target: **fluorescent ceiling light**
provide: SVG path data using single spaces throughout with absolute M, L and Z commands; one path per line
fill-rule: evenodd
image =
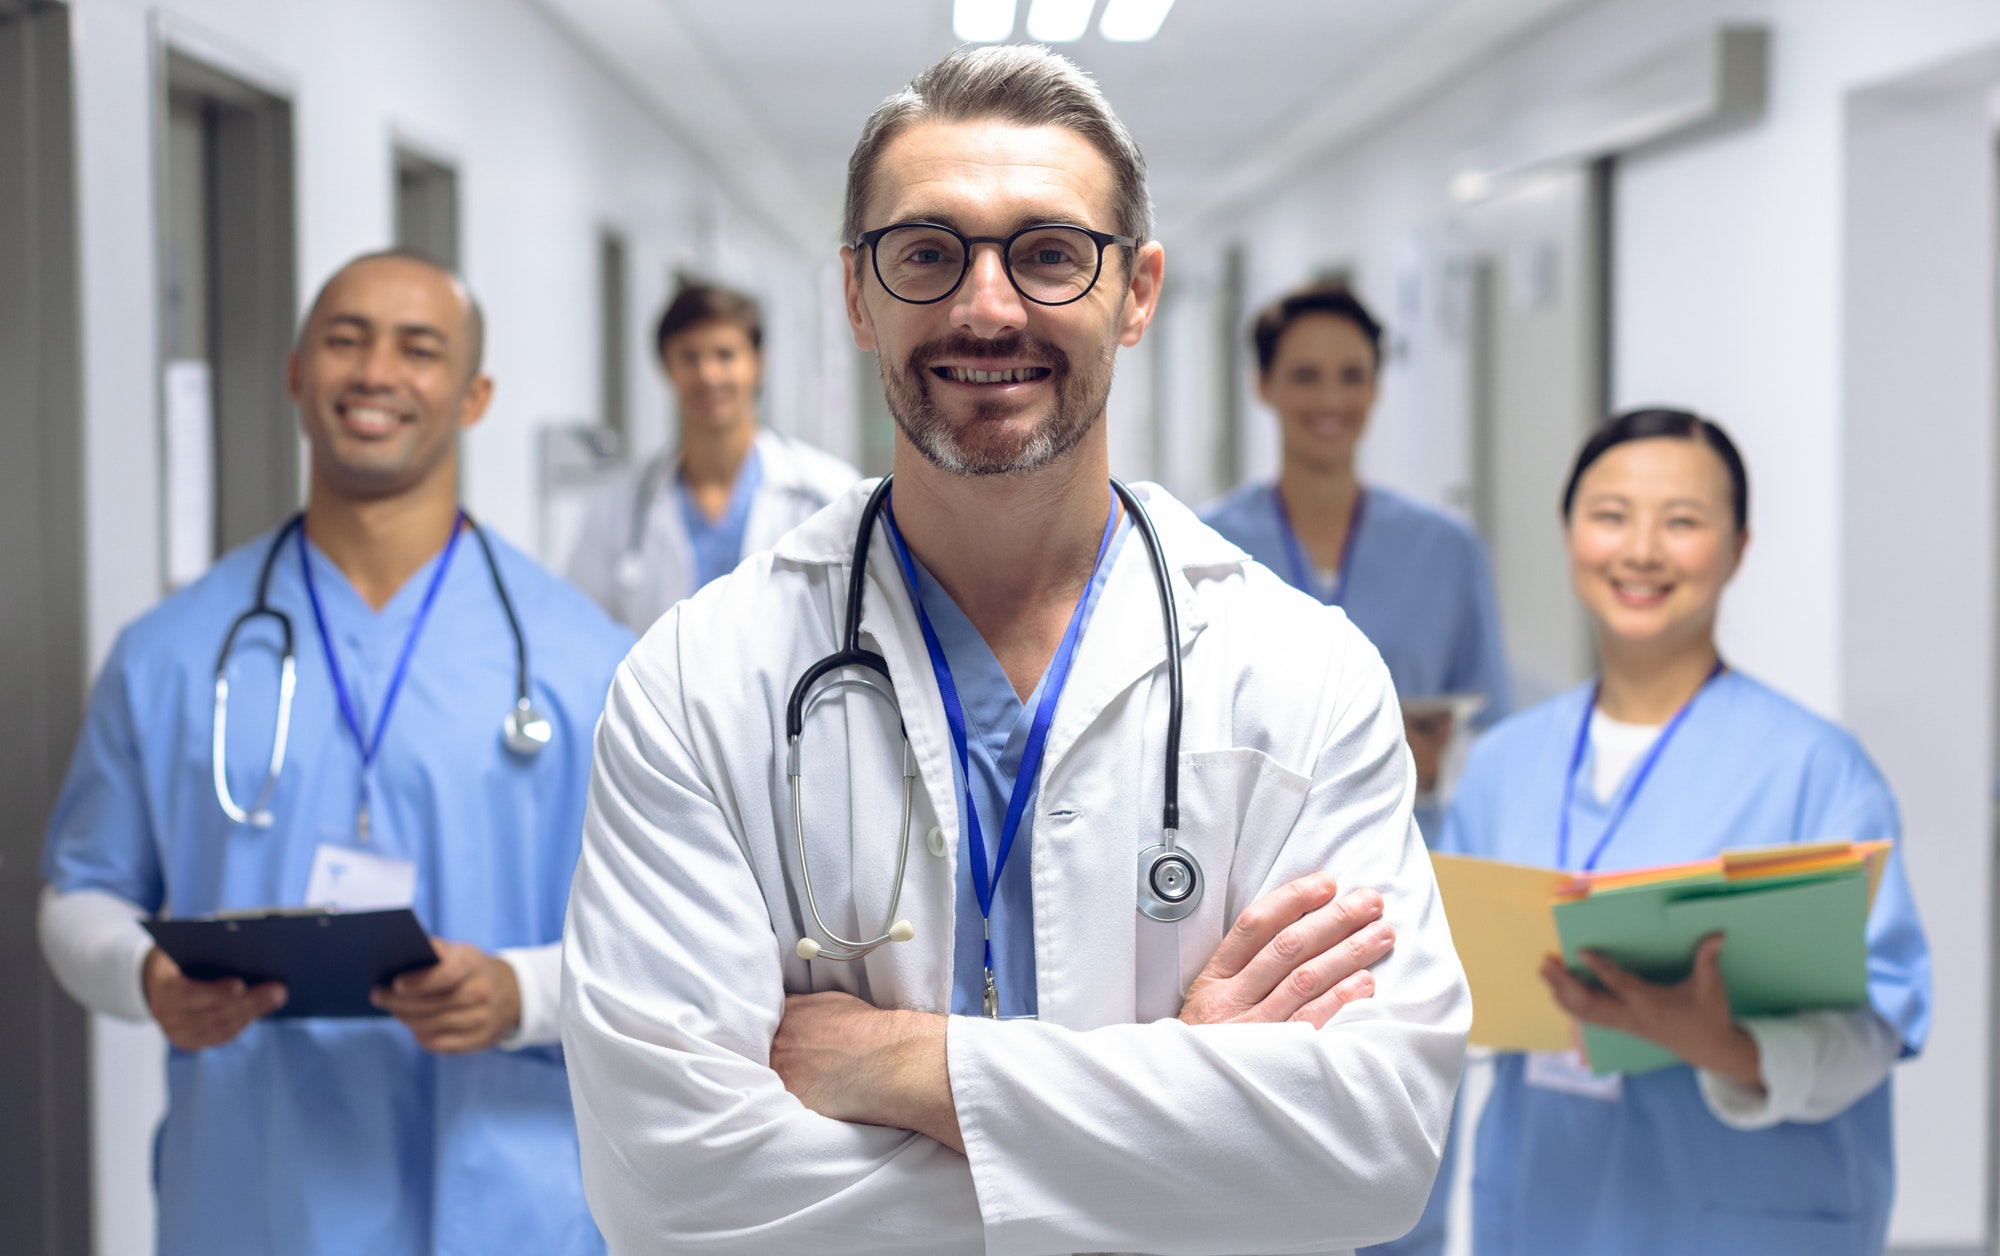
M 954 0 L 953 25 L 955 37 L 963 42 L 994 43 L 1008 41 L 1013 35 L 1018 0 Z
M 1032 40 L 1048 43 L 1072 42 L 1081 38 L 1087 31 L 1096 0 L 1032 0 L 1026 23 L 1027 36 Z
M 1121 42 L 1138 42 L 1152 39 L 1158 32 L 1175 0 L 1108 0 L 1098 30 L 1105 40 Z

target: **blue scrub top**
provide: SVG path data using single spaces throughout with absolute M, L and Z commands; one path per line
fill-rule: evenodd
M 1459 519 L 1389 490 L 1367 485 L 1360 525 L 1349 554 L 1342 607 L 1383 657 L 1398 694 L 1405 698 L 1476 692 L 1487 695 L 1486 705 L 1472 723 L 1487 728 L 1510 711 L 1511 684 L 1493 581 L 1485 550 L 1477 535 Z M 1299 587 L 1288 552 L 1273 484 L 1248 484 L 1203 510 L 1203 521 L 1288 582 Z M 1427 839 L 1434 842 L 1443 817 L 1425 806 L 1416 815 Z M 1321 598 L 1324 590 L 1307 587 L 1304 591 Z
M 1474 1251 L 1480 1256 L 1560 1252 L 1584 1256 L 1859 1255 L 1883 1250 L 1894 1181 L 1889 1081 L 1829 1121 L 1739 1132 L 1714 1119 L 1698 1092 L 1695 1072 L 1684 1066 L 1624 1079 L 1620 1098 L 1608 1102 L 1527 1086 L 1524 1056 L 1499 1056 L 1494 1085 L 1475 1138 Z M 1886 783 L 1854 737 L 1757 682 L 1730 670 L 1702 691 L 1600 858 L 1599 869 L 1612 870 L 1702 859 L 1732 847 L 1899 838 L 1899 814 Z M 1439 849 L 1539 866 L 1554 866 L 1565 775 L 1591 692 L 1587 685 L 1523 712 L 1492 729 L 1474 748 L 1447 817 Z M 1906 1056 L 1921 1050 L 1930 1021 L 1930 957 L 1897 850 L 1891 851 L 1868 923 L 1870 1005 L 1902 1036 Z M 1573 865 L 1596 844 L 1610 818 L 1594 793 L 1592 754 L 1578 768 L 1571 814 Z
M 693 589 L 697 590 L 733 570 L 741 562 L 749 517 L 763 479 L 760 454 L 753 445 L 735 480 L 727 506 L 719 518 L 711 522 L 702 511 L 677 475 L 672 480 L 694 559 L 695 575 Z
M 915 591 L 943 649 L 967 718 L 967 758 L 975 780 L 971 796 L 979 811 L 990 871 L 1019 765 L 1047 675 L 1023 703 L 985 640 L 949 595 L 912 555 L 919 588 Z M 995 886 L 991 929 L 1000 1017 L 1035 1017 L 1038 1008 L 1034 946 L 1032 883 L 1032 832 L 1040 781 L 1034 781 L 1006 864 Z M 982 920 L 974 885 L 969 830 L 963 810 L 968 794 L 954 754 L 952 759 L 960 806 L 955 921 L 952 1014 L 983 1015 L 984 987 Z M 1084 595 L 1080 642 L 1132 524 L 1123 517 Z
M 584 1202 L 567 1079 L 559 1046 L 438 1057 L 421 1050 L 401 1024 L 387 1019 L 258 1022 L 221 1048 L 168 1054 L 168 1111 L 154 1145 L 161 1255 L 246 1253 L 598 1253 L 604 1249 Z M 502 719 L 515 702 L 515 648 L 488 569 L 471 537 L 462 538 L 415 651 L 370 775 L 371 852 L 416 862 L 415 911 L 430 933 L 492 951 L 558 942 L 579 842 L 594 728 L 614 671 L 634 639 L 586 598 L 495 537 L 492 546 L 527 639 L 535 705 L 554 723 L 554 741 L 532 760 L 503 748 Z M 342 722 L 292 538 L 273 567 L 269 601 L 293 620 L 298 681 L 289 749 L 265 829 L 232 824 L 220 809 L 210 778 L 214 663 L 230 621 L 252 604 L 269 534 L 230 553 L 208 574 L 123 630 L 100 676 L 48 834 L 43 873 L 56 891 L 105 890 L 150 911 L 184 915 L 303 902 L 317 845 L 355 846 L 361 755 Z M 379 613 L 368 606 L 333 564 L 309 545 L 315 581 L 360 723 L 372 731 L 393 668 L 438 560 L 415 573 Z M 233 797 L 248 802 L 263 784 L 277 717 L 278 630 L 268 617 L 243 630 L 231 658 L 227 766 Z

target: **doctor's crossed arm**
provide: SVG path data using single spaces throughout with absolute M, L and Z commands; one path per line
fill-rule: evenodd
M 1374 994 L 1374 978 L 1368 967 L 1393 949 L 1394 927 L 1382 919 L 1381 894 L 1367 888 L 1340 895 L 1332 874 L 1314 873 L 1278 887 L 1244 911 L 1190 987 L 1177 1019 L 1189 1025 L 1303 1022 L 1319 1029 L 1345 1006 Z M 964 1153 L 947 1068 L 946 1017 L 934 1013 L 877 1008 L 849 994 L 830 992 L 789 996 L 771 1051 L 771 1066 L 791 1093 L 810 1109 L 833 1119 L 911 1130 Z

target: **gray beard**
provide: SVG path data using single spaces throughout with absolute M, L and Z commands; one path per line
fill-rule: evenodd
M 972 443 L 967 436 L 995 431 L 1005 410 L 996 406 L 976 406 L 970 421 L 958 426 L 942 414 L 931 392 L 930 363 L 947 356 L 1019 357 L 1020 338 L 986 343 L 955 335 L 917 347 L 899 370 L 878 354 L 878 362 L 888 406 L 900 430 L 929 463 L 951 474 L 980 476 L 1025 474 L 1058 461 L 1078 445 L 1103 417 L 1112 381 L 1115 349 L 1108 347 L 1103 355 L 1081 371 L 1072 370 L 1068 357 L 1048 344 L 1029 343 L 1034 361 L 1051 369 L 1056 396 L 1052 410 L 1021 437 L 990 436 L 982 443 Z

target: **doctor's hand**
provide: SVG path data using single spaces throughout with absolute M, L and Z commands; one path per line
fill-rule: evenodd
M 236 1038 L 250 1023 L 282 1007 L 288 994 L 282 983 L 268 982 L 250 986 L 238 977 L 207 982 L 186 977 L 172 958 L 156 947 L 149 952 L 142 967 L 142 987 L 150 1011 L 172 1046 L 190 1052 L 224 1044 Z
M 1369 968 L 1392 951 L 1395 930 L 1381 918 L 1385 904 L 1376 890 L 1359 889 L 1340 896 L 1334 876 L 1320 872 L 1297 879 L 1261 897 L 1241 914 L 1206 966 L 1191 985 L 1178 1019 L 1190 1024 L 1303 1021 L 1322 1028 L 1344 1005 L 1373 995 L 1375 987 Z
M 1711 933 L 1698 944 L 1692 973 L 1680 983 L 1656 984 L 1630 973 L 1595 951 L 1583 951 L 1582 957 L 1602 986 L 1596 988 L 1571 973 L 1558 956 L 1545 957 L 1540 972 L 1559 1006 L 1578 1021 L 1634 1035 L 1662 1046 L 1687 1063 L 1753 1088 L 1762 1088 L 1760 1053 L 1755 1040 L 1734 1021 L 1720 969 L 1723 935 Z
M 949 1079 L 946 1048 L 947 1018 L 938 1014 L 877 1008 L 847 993 L 827 992 L 788 996 L 770 1051 L 770 1066 L 788 1090 L 810 1110 L 836 1120 L 910 1130 L 927 1136 L 963 1154 L 964 1147 Z
M 377 988 L 371 995 L 372 1002 L 409 1027 L 421 1047 L 436 1053 L 468 1053 L 488 1050 L 514 1033 L 520 1021 L 520 991 L 512 965 L 471 945 L 432 938 L 432 943 L 441 960 L 436 965 L 400 975 L 387 988 Z

